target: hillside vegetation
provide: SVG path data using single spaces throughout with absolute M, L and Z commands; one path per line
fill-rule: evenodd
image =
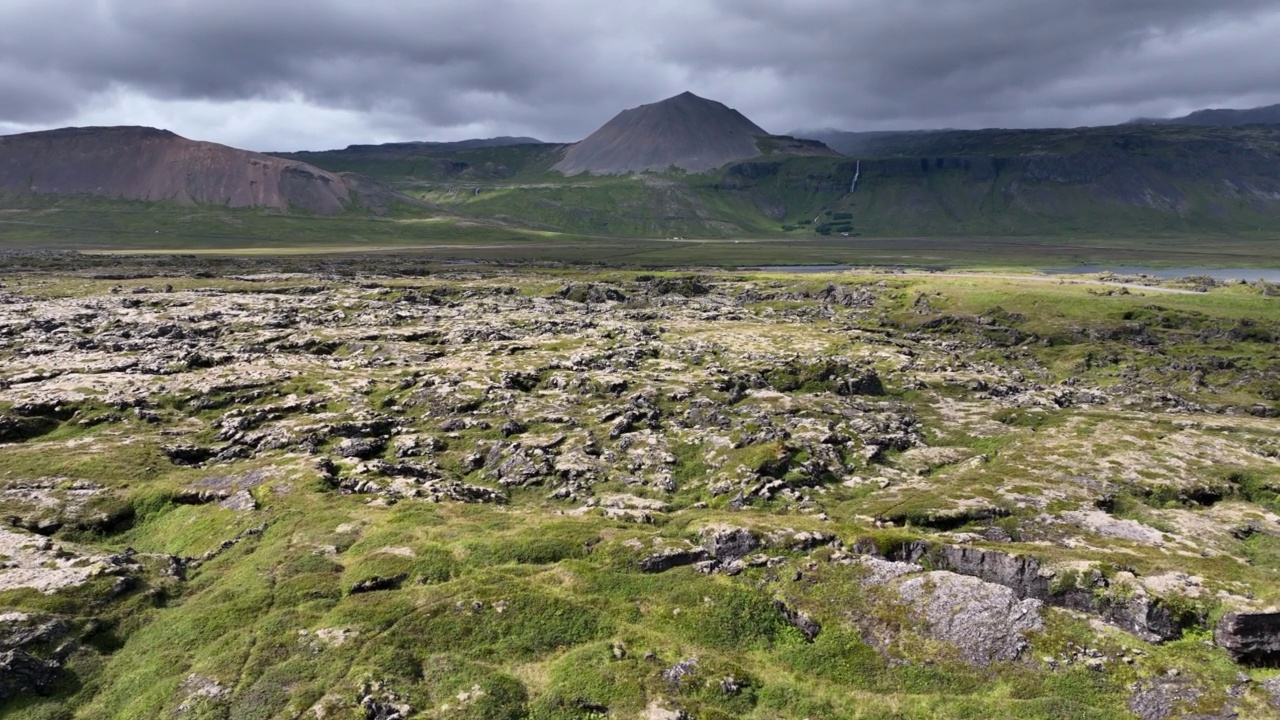
M 642 237 L 762 237 L 829 233 L 871 236 L 953 236 L 998 235 L 1079 236 L 1270 235 L 1280 217 L 1280 128 L 1122 127 L 1035 131 L 1010 130 L 890 134 L 858 140 L 855 158 L 767 155 L 702 174 L 652 172 L 625 176 L 562 175 L 551 170 L 564 147 L 535 145 L 457 152 L 434 156 L 335 152 L 297 156 L 324 168 L 353 170 L 371 175 L 452 212 L 541 229 L 588 234 Z

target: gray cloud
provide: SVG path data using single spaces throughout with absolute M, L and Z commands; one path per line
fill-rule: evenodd
M 1141 114 L 1168 114 L 1210 105 L 1280 102 L 1280 52 L 1273 40 L 1280 28 L 1280 0 L 965 0 L 647 0 L 487 0 L 418 2 L 337 0 L 0 0 L 0 128 L 37 128 L 84 122 L 162 123 L 186 135 L 262 149 L 288 149 L 396 139 L 453 139 L 480 134 L 530 134 L 553 140 L 578 139 L 622 109 L 689 89 L 735 106 L 772 131 L 828 126 L 851 129 L 1051 125 L 1117 122 Z

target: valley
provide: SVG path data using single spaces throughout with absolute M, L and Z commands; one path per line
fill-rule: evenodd
M 355 145 L 323 152 L 257 154 L 148 128 L 73 128 L 0 137 L 0 716 L 21 720 L 228 719 L 487 720 L 889 718 L 1264 718 L 1280 714 L 1280 260 L 1280 131 L 1259 111 L 1076 129 L 770 134 L 733 108 L 686 93 L 623 111 L 578 143 L 544 143 L 529 137 Z

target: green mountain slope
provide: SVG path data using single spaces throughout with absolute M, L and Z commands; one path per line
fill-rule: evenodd
M 319 167 L 341 169 L 334 171 L 353 172 L 384 180 L 391 180 L 407 183 L 418 181 L 500 181 L 518 177 L 527 172 L 543 172 L 560 159 L 566 146 L 552 143 L 532 143 L 485 147 L 465 147 L 464 143 L 399 143 L 373 146 L 354 146 L 341 150 L 317 152 L 280 153 L 276 156 L 315 164 Z
M 767 156 L 704 174 L 643 174 L 618 178 L 576 177 L 571 179 L 524 164 L 509 180 L 416 182 L 401 177 L 402 189 L 457 212 L 560 231 L 629 236 L 735 236 L 813 232 L 825 227 L 829 232 L 871 235 L 1064 235 L 1269 233 L 1280 219 L 1280 128 L 1119 127 L 1037 131 L 1007 130 L 897 134 L 862 140 L 866 153 L 851 158 Z
M 352 186 L 355 200 L 337 222 L 372 211 L 402 220 L 445 220 L 498 228 L 626 238 L 752 238 L 833 236 L 898 237 L 1194 237 L 1202 235 L 1270 238 L 1280 221 L 1280 126 L 1217 127 L 1128 125 L 1102 128 L 831 134 L 822 137 L 848 156 L 831 156 L 825 145 L 775 136 L 759 143 L 760 156 L 702 173 L 677 171 L 606 175 L 584 173 L 569 177 L 554 169 L 571 146 L 543 143 L 497 145 L 405 143 L 283 155 L 333 173 Z M 51 206 L 81 208 L 84 199 L 34 196 L 26 191 L 0 198 L 0 209 L 30 213 Z M 225 210 L 211 205 L 182 211 L 181 217 Z M 50 219 L 8 216 L 6 222 L 49 224 Z M 153 214 L 125 202 L 116 214 Z M 144 216 L 127 225 L 152 222 Z M 340 232 L 354 240 L 363 233 Z

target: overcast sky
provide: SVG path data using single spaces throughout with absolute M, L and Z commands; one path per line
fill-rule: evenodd
M 523 135 L 559 142 L 580 139 L 621 110 L 688 90 L 727 103 L 772 132 L 825 127 L 855 130 L 942 127 L 1016 127 L 1108 124 L 1140 116 L 1178 115 L 1202 107 L 1247 107 L 1280 102 L 1280 0 L 416 0 L 0 0 L 0 134 L 72 125 L 138 124 L 169 128 L 183 135 L 258 150 L 325 149 L 355 143 Z

